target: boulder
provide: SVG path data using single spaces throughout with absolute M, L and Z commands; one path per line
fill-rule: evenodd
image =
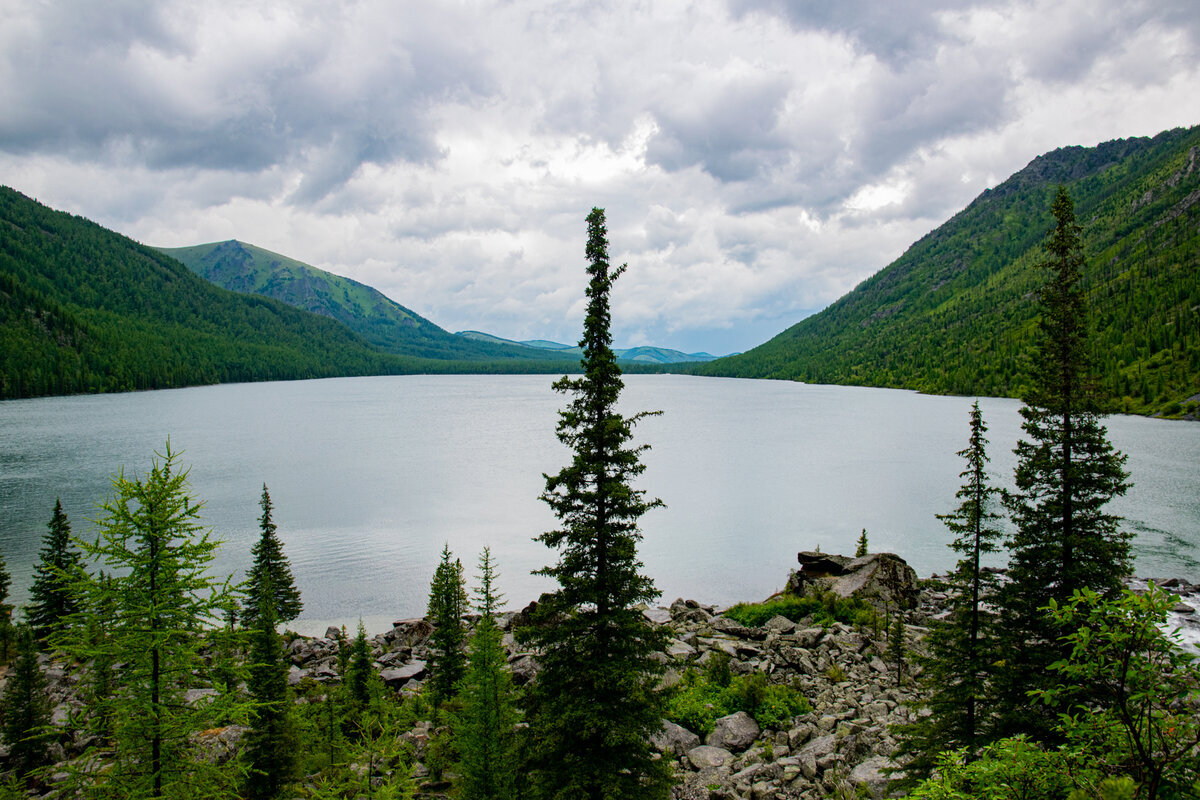
M 387 686 L 400 687 L 412 680 L 418 680 L 424 677 L 427 671 L 427 662 L 417 660 L 401 666 L 384 669 L 380 673 L 380 677 Z
M 739 752 L 745 750 L 757 739 L 761 732 L 759 725 L 750 715 L 742 710 L 718 719 L 715 723 L 713 732 L 708 735 L 705 743 L 710 746 L 720 747 L 735 752 Z
M 893 779 L 885 771 L 895 768 L 894 762 L 883 756 L 874 756 L 857 765 L 850 773 L 849 778 L 851 785 L 857 788 L 861 786 L 871 798 L 882 798 L 886 796 L 889 782 Z
M 192 734 L 189 739 L 196 747 L 198 751 L 198 758 L 202 761 L 209 764 L 220 765 L 227 763 L 237 755 L 241 748 L 243 739 L 249 728 L 237 725 L 232 725 L 223 727 L 209 729 Z
M 700 770 L 720 768 L 733 760 L 733 753 L 721 747 L 706 745 L 701 745 L 688 751 L 687 757 L 695 769 Z
M 664 720 L 662 729 L 651 738 L 652 743 L 659 751 L 674 753 L 677 757 L 682 757 L 701 745 L 701 740 L 696 734 L 677 724 L 668 720 Z
M 805 594 L 810 587 L 829 590 L 842 597 L 857 597 L 876 603 L 905 608 L 915 608 L 919 594 L 918 579 L 915 571 L 900 556 L 890 553 L 875 553 L 852 559 L 846 556 L 803 551 L 797 554 L 802 570 L 791 573 L 786 590 L 795 594 Z
M 433 625 L 423 618 L 410 618 L 393 622 L 393 629 L 384 637 L 393 642 L 409 647 L 426 642 L 433 631 Z
M 518 686 L 527 684 L 535 678 L 540 667 L 533 656 L 529 654 L 520 654 L 514 656 L 509 659 L 509 664 L 512 674 L 513 684 Z

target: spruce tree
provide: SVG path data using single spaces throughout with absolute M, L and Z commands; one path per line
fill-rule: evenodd
M 49 704 L 44 677 L 37 663 L 37 650 L 31 627 L 23 624 L 15 627 L 16 657 L 8 675 L 0 707 L 3 737 L 9 749 L 8 765 L 19 777 L 27 779 L 32 771 L 49 762 L 48 745 L 51 737 Z
M 356 636 L 351 646 L 345 681 L 348 699 L 360 712 L 370 704 L 370 679 L 372 672 L 370 650 L 363 622 L 359 619 Z
M 928 655 L 919 659 L 923 669 L 921 677 L 923 702 L 932 713 L 901 729 L 900 754 L 906 757 L 905 774 L 910 784 L 927 777 L 941 753 L 965 746 L 968 759 L 976 753 L 987 717 L 981 705 L 990 694 L 990 676 L 999 654 L 997 647 L 997 618 L 991 607 L 997 588 L 997 576 L 982 569 L 981 557 L 998 551 L 1003 534 L 996 525 L 1000 517 L 993 509 L 998 491 L 989 484 L 986 427 L 977 401 L 970 411 L 970 434 L 968 447 L 957 454 L 966 461 L 966 469 L 959 475 L 966 480 L 955 496 L 961 501 L 953 513 L 936 515 L 956 537 L 949 545 L 960 557 L 953 572 L 948 576 L 949 614 L 943 621 L 934 624 L 927 639 Z
M 116 744 L 115 763 L 104 779 L 106 790 L 123 797 L 203 796 L 220 793 L 222 780 L 212 767 L 192 759 L 187 737 L 215 716 L 228 712 L 216 707 L 225 701 L 219 698 L 207 707 L 193 707 L 183 701 L 187 689 L 196 687 L 204 672 L 199 631 L 218 624 L 229 593 L 228 581 L 222 582 L 208 574 L 218 544 L 199 526 L 199 506 L 187 493 L 187 471 L 179 472 L 169 442 L 165 454 L 156 457 L 147 476 L 130 479 L 119 473 L 113 480 L 114 496 L 102 505 L 96 542 L 83 544 L 84 556 L 113 571 L 105 581 L 80 579 L 76 589 L 85 599 L 85 614 L 109 608 L 113 611 L 103 638 L 89 636 L 95 626 L 72 624 L 72 635 L 65 639 L 69 652 L 81 661 L 98 659 L 122 666 L 113 674 L 114 686 L 109 705 Z
M 1005 732 L 1051 729 L 1054 722 L 1051 709 L 1040 717 L 1027 712 L 1026 693 L 1050 681 L 1049 665 L 1065 656 L 1065 648 L 1042 609 L 1052 601 L 1064 604 L 1076 590 L 1086 588 L 1108 596 L 1118 592 L 1131 569 L 1130 536 L 1119 528 L 1120 519 L 1104 511 L 1105 504 L 1129 488 L 1124 458 L 1108 441 L 1102 418 L 1090 348 L 1086 299 L 1082 283 L 1082 247 L 1071 198 L 1060 185 L 1051 209 L 1056 222 L 1046 245 L 1049 279 L 1040 291 L 1041 315 L 1038 324 L 1032 386 L 1020 411 L 1024 436 L 1016 446 L 1015 491 L 1005 499 L 1016 530 L 1011 540 L 1010 581 L 1000 593 L 1009 637 L 1004 683 Z
M 538 649 L 541 669 L 529 692 L 529 777 L 534 795 L 541 798 L 640 799 L 665 798 L 670 786 L 666 763 L 655 759 L 649 739 L 662 725 L 662 702 L 655 689 L 662 667 L 653 657 L 664 645 L 664 634 L 652 626 L 636 607 L 659 596 L 651 579 L 638 573 L 642 565 L 637 559 L 638 521 L 648 509 L 661 505 L 632 484 L 645 469 L 639 458 L 646 446 L 631 446 L 632 427 L 644 414 L 625 417 L 616 408 L 623 382 L 612 348 L 609 295 L 612 284 L 625 268 L 610 269 L 604 211 L 596 208 L 588 215 L 588 307 L 581 344 L 583 377 L 562 377 L 553 388 L 574 398 L 559 414 L 557 437 L 574 452 L 571 463 L 547 479 L 543 497 L 558 517 L 561 527 L 537 538 L 560 553 L 559 562 L 538 572 L 557 579 L 560 589 L 542 598 L 527 636 Z
M 463 650 L 466 634 L 463 618 L 468 608 L 461 561 L 454 559 L 446 543 L 431 583 L 427 615 L 434 628 L 429 640 L 430 691 L 435 708 L 455 695 L 458 683 L 465 674 L 466 658 Z
M 855 557 L 858 558 L 868 555 L 868 546 L 869 548 L 867 533 L 866 529 L 864 528 L 856 542 L 856 546 Z
M 489 550 L 486 546 L 480 559 L 480 584 L 476 593 L 476 610 L 481 614 L 469 644 L 467 670 L 461 694 L 463 705 L 456 725 L 459 741 L 462 800 L 509 800 L 514 797 L 514 729 L 517 719 L 502 632 L 494 619 L 502 600 L 495 587 L 497 575 Z
M 45 641 L 65 624 L 69 618 L 80 610 L 78 601 L 72 592 L 72 586 L 81 568 L 80 555 L 72 544 L 70 525 L 59 498 L 56 502 L 35 570 L 30 592 L 31 601 L 26 613 L 35 635 L 40 641 Z
M 11 579 L 2 556 L 0 556 L 0 663 L 6 663 L 9 659 L 13 637 L 12 622 L 12 606 L 6 602 L 11 584 Z
M 260 501 L 262 512 L 260 519 L 261 538 L 252 546 L 253 563 L 247 575 L 249 601 L 243 615 L 246 627 L 252 627 L 260 612 L 259 605 L 267 600 L 260 588 L 265 585 L 268 578 L 273 590 L 269 600 L 273 605 L 277 624 L 290 622 L 298 617 L 303 608 L 301 597 L 292 574 L 289 561 L 283 551 L 283 545 L 277 535 L 277 528 L 272 518 L 273 506 L 266 484 L 264 484 Z
M 299 762 L 298 755 L 300 743 L 287 680 L 289 664 L 276 628 L 274 605 L 270 600 L 273 595 L 269 575 L 261 588 L 264 596 L 259 606 L 264 610 L 255 621 L 250 640 L 250 661 L 247 687 L 253 704 L 245 748 L 247 764 L 246 791 L 250 800 L 272 800 L 280 795 L 284 787 L 297 776 Z

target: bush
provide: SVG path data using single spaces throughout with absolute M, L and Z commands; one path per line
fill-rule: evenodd
M 858 598 L 842 598 L 830 591 L 825 591 L 806 595 L 782 594 L 762 603 L 740 603 L 724 611 L 724 616 L 747 627 L 759 627 L 778 614 L 796 623 L 810 615 L 817 624 L 827 627 L 835 622 L 854 624 L 857 619 L 866 619 L 865 613 L 873 610 L 868 603 Z
M 785 726 L 794 716 L 808 712 L 811 708 L 802 694 L 791 686 L 779 684 L 769 684 L 762 673 L 733 677 L 726 686 L 722 686 L 694 670 L 689 670 L 667 700 L 667 718 L 702 736 L 712 732 L 717 719 L 739 711 L 747 712 L 764 728 L 778 729 Z

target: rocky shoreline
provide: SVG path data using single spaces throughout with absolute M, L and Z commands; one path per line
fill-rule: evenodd
M 692 600 L 678 599 L 668 606 L 642 609 L 647 620 L 666 629 L 670 643 L 658 657 L 665 667 L 664 687 L 679 683 L 688 669 L 702 670 L 713 658 L 727 658 L 732 675 L 764 674 L 770 684 L 787 684 L 802 692 L 812 710 L 765 729 L 744 711 L 722 717 L 706 737 L 667 720 L 654 743 L 664 758 L 672 759 L 678 780 L 672 796 L 681 800 L 764 800 L 768 798 L 885 797 L 896 743 L 892 727 L 910 721 L 919 668 L 911 664 L 901 681 L 889 660 L 884 632 L 838 622 L 822 625 L 811 618 L 791 619 L 779 615 L 754 628 L 723 615 L 724 609 Z M 873 554 L 860 559 L 816 553 L 800 553 L 801 569 L 791 574 L 789 589 L 798 593 L 815 587 L 838 596 L 862 598 L 905 619 L 907 650 L 919 652 L 930 622 L 945 613 L 947 597 L 936 576 L 921 581 L 902 559 L 890 554 Z M 433 628 L 425 619 L 405 619 L 370 640 L 373 663 L 385 685 L 404 695 L 420 692 L 427 675 L 427 642 Z M 322 637 L 289 635 L 290 685 L 339 681 L 338 655 L 343 629 L 330 627 Z M 75 692 L 78 675 L 44 655 L 40 660 L 49 687 L 54 725 L 62 727 L 82 711 Z M 507 613 L 499 617 L 514 683 L 522 685 L 537 677 L 537 654 L 523 650 L 512 636 L 526 612 Z M 424 721 L 402 735 L 413 756 L 419 798 L 443 797 L 446 783 L 430 780 L 424 761 L 433 730 Z M 1200 620 L 1195 620 L 1200 587 L 1175 579 L 1155 582 L 1182 596 L 1173 618 L 1200 642 Z M 227 760 L 238 751 L 245 730 L 234 726 L 205 732 L 199 742 L 213 760 Z M 91 742 L 76 737 L 55 745 L 54 758 L 61 761 L 80 755 Z M 194 690 L 188 701 L 197 703 L 214 690 Z M 1135 591 L 1146 581 L 1133 581 Z

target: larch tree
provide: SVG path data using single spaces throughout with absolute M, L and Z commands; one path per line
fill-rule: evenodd
M 80 610 L 78 599 L 73 593 L 72 587 L 82 566 L 79 553 L 72 543 L 69 521 L 59 498 L 56 502 L 35 570 L 30 592 L 30 603 L 26 610 L 26 616 L 38 640 L 46 641 L 62 627 L 72 615 Z
M 985 571 L 981 562 L 987 554 L 999 551 L 1003 536 L 995 508 L 998 490 L 989 484 L 986 427 L 977 400 L 971 408 L 969 445 L 957 454 L 966 461 L 966 469 L 959 475 L 965 481 L 956 494 L 960 505 L 951 513 L 937 515 L 955 537 L 949 545 L 960 557 L 947 580 L 949 591 L 949 615 L 931 628 L 927 643 L 928 654 L 920 658 L 923 705 L 933 712 L 902 728 L 900 753 L 907 757 L 904 770 L 909 783 L 927 777 L 941 753 L 965 747 L 968 759 L 974 756 L 982 740 L 981 730 L 991 718 L 981 707 L 991 693 L 990 681 L 995 661 L 1001 656 L 997 646 L 997 619 L 992 606 L 998 586 L 995 574 Z
M 204 641 L 199 632 L 218 624 L 230 591 L 228 580 L 220 581 L 208 573 L 218 544 L 199 524 L 199 505 L 189 497 L 186 471 L 179 471 L 169 443 L 164 454 L 156 457 L 148 474 L 131 479 L 120 473 L 113 480 L 113 496 L 102 505 L 96 541 L 83 544 L 83 554 L 112 573 L 103 581 L 81 577 L 75 588 L 85 600 L 83 615 L 106 608 L 112 615 L 101 638 L 89 634 L 95 628 L 82 619 L 64 640 L 70 653 L 83 662 L 94 659 L 122 667 L 113 673 L 112 694 L 107 703 L 116 744 L 115 763 L 94 791 L 126 798 L 217 795 L 223 791 L 224 777 L 212 767 L 193 758 L 187 737 L 229 710 L 212 707 L 222 702 L 193 706 L 184 701 L 186 691 L 197 686 L 206 669 L 200 651 Z
M 455 696 L 458 684 L 465 674 L 466 660 L 464 649 L 466 631 L 463 619 L 468 606 L 461 561 L 454 558 L 446 543 L 431 583 L 427 612 L 428 619 L 434 629 L 429 639 L 430 689 L 435 707 Z
M 1112 448 L 1103 425 L 1089 341 L 1089 320 L 1081 272 L 1083 262 L 1081 234 L 1070 195 L 1060 185 L 1051 208 L 1055 223 L 1046 246 L 1048 257 L 1042 266 L 1050 275 L 1040 292 L 1041 312 L 1037 330 L 1032 386 L 1020 410 L 1024 435 L 1016 447 L 1015 491 L 1005 498 L 1015 530 L 1010 543 L 1009 581 L 1000 594 L 1008 634 L 1007 659 L 1003 672 L 1005 732 L 1048 730 L 1054 725 L 1053 708 L 1040 715 L 1028 713 L 1027 691 L 1043 687 L 1052 676 L 1047 667 L 1065 656 L 1065 646 L 1043 610 L 1052 600 L 1062 605 L 1078 590 L 1087 588 L 1104 595 L 1116 595 L 1131 570 L 1130 535 L 1120 529 L 1120 518 L 1105 511 L 1106 504 L 1129 489 L 1124 456 Z
M 252 548 L 253 563 L 247 575 L 249 601 L 243 613 L 244 624 L 251 628 L 260 612 L 259 605 L 268 601 L 273 604 L 276 624 L 286 623 L 297 618 L 303 609 L 301 594 L 296 586 L 289 562 L 283 550 L 283 545 L 277 534 L 277 527 L 273 520 L 273 505 L 266 485 L 264 483 L 260 503 L 262 513 L 259 520 L 261 535 Z M 268 599 L 261 590 L 268 579 L 273 589 Z
M 539 798 L 604 800 L 665 798 L 671 780 L 666 762 L 655 758 L 649 739 L 662 725 L 662 702 L 655 688 L 663 667 L 652 657 L 664 645 L 664 634 L 652 626 L 636 607 L 659 597 L 652 580 L 638 572 L 639 519 L 648 510 L 662 504 L 633 485 L 644 469 L 640 456 L 647 446 L 631 444 L 633 426 L 644 414 L 625 417 L 616 409 L 623 383 L 612 347 L 609 290 L 624 268 L 610 269 L 604 210 L 594 208 L 587 218 L 588 306 L 581 343 L 583 377 L 559 379 L 553 388 L 574 397 L 559 414 L 557 437 L 574 453 L 570 464 L 547 479 L 543 496 L 562 526 L 537 538 L 561 554 L 558 563 L 538 571 L 557 580 L 560 588 L 544 597 L 525 636 L 537 647 L 540 670 L 528 693 L 529 778 L 533 794 Z
M 517 722 L 511 675 L 508 670 L 502 632 L 494 618 L 503 600 L 495 585 L 497 574 L 489 549 L 485 547 L 480 559 L 480 572 L 475 607 L 480 616 L 469 643 L 467 669 L 461 694 L 463 706 L 456 725 L 459 741 L 462 800 L 511 800 L 514 796 L 514 729 Z

